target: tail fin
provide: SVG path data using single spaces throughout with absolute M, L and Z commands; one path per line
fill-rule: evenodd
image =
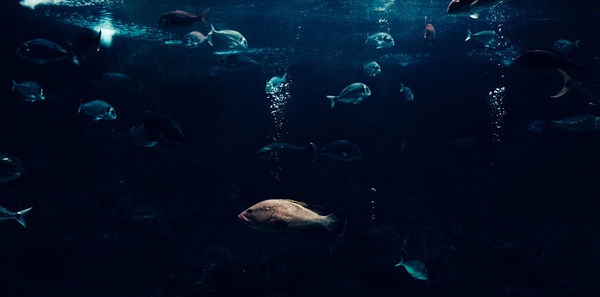
M 558 98 L 564 95 L 569 91 L 572 80 L 570 76 L 563 70 L 559 68 L 556 68 L 557 71 L 562 75 L 563 79 L 563 88 L 555 95 L 551 96 L 551 98 Z
M 73 65 L 79 66 L 80 64 L 78 57 L 74 54 L 72 56 L 72 62 L 75 64 Z
M 336 101 L 334 100 L 338 97 L 336 96 L 332 96 L 328 95 L 327 97 L 326 95 L 327 99 L 329 99 L 331 102 L 331 108 L 334 108 Z
M 470 29 L 466 29 L 468 30 L 468 34 L 465 40 L 465 42 L 469 41 L 472 37 L 472 31 L 471 33 Z
M 13 79 L 12 82 L 11 92 L 14 92 L 17 84 Z
M 201 13 L 199 17 L 200 17 L 201 22 L 206 25 L 208 24 L 206 18 L 206 17 L 208 14 L 210 10 L 210 8 L 205 9 L 202 13 Z
M 14 218 L 24 227 L 26 228 L 25 216 L 26 216 L 29 211 L 31 211 L 32 207 L 31 207 L 24 210 L 20 211 L 16 213 L 18 216 Z
M 80 100 L 80 104 L 78 109 L 77 114 L 81 114 L 80 113 L 82 110 L 83 102 L 81 98 Z
M 216 31 L 213 25 L 211 23 L 211 29 L 207 35 L 206 38 L 207 36 L 207 41 L 210 46 L 213 46 L 214 45 L 212 39 L 212 37 L 215 31 Z
M 575 47 L 578 48 L 580 47 L 580 40 L 577 40 L 575 43 Z
M 327 230 L 331 231 L 338 235 L 340 235 L 344 232 L 345 228 L 347 222 L 345 213 L 343 211 L 339 210 L 327 216 L 328 220 L 329 218 L 329 222 L 327 226 L 326 225 Z
M 310 148 L 312 149 L 313 157 L 312 161 L 316 161 L 316 160 L 318 156 L 319 151 L 317 145 L 315 143 L 311 142 L 309 142 Z
M 282 82 L 286 82 L 287 78 L 287 71 L 283 76 L 282 78 Z
M 394 266 L 396 267 L 401 266 L 404 264 L 404 260 L 403 257 L 401 257 L 399 263 Z
M 403 83 L 401 81 L 401 89 L 398 91 L 401 93 L 405 91 L 405 87 Z

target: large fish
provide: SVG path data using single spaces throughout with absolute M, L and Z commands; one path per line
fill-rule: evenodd
M 319 207 L 313 206 L 297 201 L 285 199 L 270 199 L 258 203 L 247 209 L 237 216 L 243 222 L 253 228 L 264 231 L 286 231 L 313 232 L 330 231 L 339 234 L 343 233 L 346 221 L 345 214 L 341 211 L 337 211 L 328 215 L 323 215 Z
M 369 87 L 363 83 L 353 83 L 342 90 L 338 96 L 328 95 L 325 97 L 330 100 L 331 108 L 333 108 L 337 102 L 349 103 L 358 104 L 371 95 L 371 91 Z
M 28 41 L 20 45 L 16 51 L 17 56 L 25 60 L 38 64 L 44 64 L 50 62 L 55 62 L 70 59 L 75 65 L 79 65 L 79 61 L 76 55 L 66 50 L 62 47 L 54 42 L 42 38 Z
M 430 22 L 429 24 L 426 15 L 425 18 L 425 24 L 424 39 L 428 42 L 434 42 L 436 39 L 436 31 L 434 27 Z
M 556 70 L 562 75 L 563 79 L 563 87 L 560 92 L 553 96 L 550 97 L 554 98 L 558 98 L 564 95 L 571 89 L 576 89 L 580 91 L 586 95 L 591 102 L 589 103 L 592 105 L 600 105 L 600 81 L 576 81 L 571 78 L 564 70 L 557 68 Z
M 479 14 L 483 11 L 495 6 L 499 4 L 503 0 L 452 0 L 449 5 L 447 9 L 447 14 L 451 16 L 468 16 L 475 19 L 479 18 Z
M 22 211 L 14 212 L 9 211 L 5 208 L 1 206 L 0 207 L 0 221 L 5 220 L 13 219 L 20 223 L 23 227 L 26 227 L 25 216 L 32 208 L 31 207 L 23 210 Z
M 581 132 L 600 131 L 600 117 L 590 114 L 582 114 L 580 115 L 571 116 L 560 120 L 551 121 L 551 127 L 574 132 Z
M 184 11 L 177 10 L 168 12 L 162 15 L 158 20 L 158 24 L 164 26 L 183 26 L 188 27 L 192 25 L 197 21 L 200 20 L 203 24 L 207 24 L 206 17 L 210 9 L 206 9 L 199 15 L 198 15 Z
M 586 67 L 579 65 L 573 61 L 567 58 L 561 56 L 556 53 L 544 50 L 530 50 L 525 52 L 516 58 L 515 63 L 516 64 L 527 68 L 541 70 L 548 69 L 552 69 L 559 68 L 567 71 L 574 70 L 584 73 L 586 72 Z

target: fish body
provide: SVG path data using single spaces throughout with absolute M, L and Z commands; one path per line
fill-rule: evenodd
M 37 83 L 32 81 L 28 81 L 20 83 L 16 83 L 15 81 L 12 81 L 13 86 L 12 87 L 12 91 L 17 91 L 23 96 L 25 101 L 30 102 L 42 101 L 45 100 L 44 89 Z
M 248 49 L 248 43 L 246 39 L 242 34 L 237 31 L 231 30 L 223 30 L 217 31 L 211 24 L 211 29 L 207 36 L 207 41 L 209 45 L 214 46 L 222 46 L 229 49 Z
M 132 78 L 127 75 L 122 73 L 112 72 L 104 72 L 101 77 L 105 79 L 120 80 L 129 80 Z
M 42 38 L 28 41 L 19 46 L 16 51 L 17 56 L 25 60 L 38 64 L 45 64 L 45 63 L 61 61 L 69 58 L 75 65 L 79 65 L 79 61 L 76 56 L 54 42 Z
M 557 68 L 556 70 L 560 73 L 563 78 L 563 87 L 559 93 L 550 97 L 554 98 L 558 98 L 564 95 L 571 89 L 576 89 L 584 93 L 591 102 L 590 104 L 595 105 L 600 105 L 600 81 L 576 81 L 571 78 L 563 69 Z
M 384 32 L 380 32 L 371 35 L 367 37 L 367 38 L 365 42 L 368 46 L 376 47 L 374 48 L 378 49 L 392 48 L 395 44 L 393 37 L 389 34 Z
M 447 11 L 448 16 L 468 16 L 474 19 L 479 18 L 479 14 L 483 11 L 491 8 L 499 4 L 503 0 L 452 0 L 449 4 Z
M 186 34 L 183 39 L 183 44 L 189 47 L 196 47 L 207 41 L 208 37 L 203 34 L 197 31 L 193 31 Z
M 12 212 L 1 206 L 0 207 L 0 221 L 5 220 L 15 220 L 20 223 L 23 227 L 26 227 L 25 217 L 28 212 L 31 211 L 32 207 L 16 212 Z
M 358 146 L 346 140 L 338 140 L 329 143 L 319 150 L 319 155 L 338 161 L 344 162 L 348 162 L 355 161 L 361 159 L 362 155 L 360 150 Z
M 82 28 L 80 33 L 70 42 L 71 50 L 79 55 L 85 55 L 100 51 L 100 42 L 102 34 L 101 30 L 97 31 L 85 28 Z
M 318 151 L 317 147 L 314 143 L 310 142 L 308 146 L 299 146 L 287 143 L 271 143 L 260 149 L 256 153 L 259 158 L 265 160 L 274 160 L 285 159 L 297 156 L 301 156 L 305 154 L 310 153 L 313 159 Z
M 404 267 L 409 274 L 415 279 L 420 280 L 428 280 L 429 276 L 428 271 L 425 265 L 420 261 L 415 260 L 403 262 L 405 261 L 401 260 L 398 264 L 394 265 L 397 267 L 401 267 L 400 266 Z
M 330 100 L 331 104 L 331 108 L 333 108 L 337 102 L 349 103 L 358 104 L 371 95 L 371 91 L 369 87 L 363 83 L 353 83 L 342 90 L 338 96 L 329 95 L 325 97 Z
M 94 121 L 103 120 L 116 120 L 117 116 L 115 109 L 108 103 L 104 101 L 100 100 L 95 100 L 85 103 L 81 102 L 78 110 L 78 114 L 82 112 L 94 118 Z
M 567 53 L 573 51 L 578 48 L 579 48 L 580 44 L 580 40 L 573 42 L 564 39 L 560 39 L 555 42 L 552 47 L 553 51 L 560 53 Z
M 540 70 L 549 69 L 554 69 L 559 68 L 565 70 L 575 70 L 585 73 L 585 68 L 577 64 L 573 61 L 567 58 L 561 56 L 553 52 L 548 51 L 544 50 L 531 50 L 527 51 L 516 58 L 515 62 L 516 64 L 527 68 Z
M 579 132 L 600 131 L 600 117 L 590 114 L 583 114 L 569 117 L 559 120 L 552 121 L 552 126 L 556 128 L 574 132 Z
M 346 221 L 345 216 L 340 210 L 328 215 L 323 215 L 316 207 L 308 205 L 304 203 L 285 199 L 270 199 L 258 203 L 247 209 L 238 215 L 238 218 L 247 225 L 256 229 L 264 231 L 280 231 L 311 232 L 330 231 L 340 235 L 343 232 Z
M 408 87 L 401 83 L 401 88 L 399 92 L 403 95 L 405 100 L 410 102 L 414 102 L 414 94 L 412 90 Z
M 192 25 L 197 21 L 200 20 L 203 24 L 207 24 L 206 17 L 210 9 L 206 9 L 202 14 L 198 15 L 184 11 L 178 10 L 168 12 L 164 14 L 159 18 L 158 23 L 159 25 L 168 27 L 169 26 L 177 26 L 188 27 Z
M 20 160 L 14 157 L 8 156 L 9 155 L 0 154 L 0 183 L 11 181 L 16 179 L 23 174 L 24 168 Z
M 272 77 L 269 81 L 266 82 L 265 92 L 270 94 L 278 92 L 281 88 L 283 84 L 287 82 L 287 73 L 285 73 L 282 77 L 276 76 Z
M 364 70 L 366 74 L 370 77 L 374 77 L 381 73 L 381 66 L 375 61 L 371 61 L 371 62 L 364 64 Z
M 483 31 L 475 33 L 472 33 L 469 28 L 468 30 L 468 34 L 465 40 L 465 42 L 469 41 L 470 40 L 474 40 L 480 43 L 481 43 L 487 47 L 494 45 L 498 43 L 501 37 L 501 36 L 494 31 L 493 30 Z
M 428 24 L 427 17 L 425 17 L 425 24 L 424 39 L 428 42 L 434 42 L 436 39 L 436 31 L 433 25 L 429 23 Z

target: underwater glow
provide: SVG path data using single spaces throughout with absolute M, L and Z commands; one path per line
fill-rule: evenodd
M 41 4 L 49 4 L 56 5 L 62 3 L 60 2 L 65 2 L 62 0 L 22 0 L 21 2 L 20 0 L 20 5 L 31 9 L 35 9 L 35 7 Z
M 117 33 L 118 33 L 116 29 L 114 28 L 111 17 L 107 16 L 103 21 L 93 28 L 96 31 L 101 31 L 101 44 L 108 47 L 112 44 L 113 36 Z

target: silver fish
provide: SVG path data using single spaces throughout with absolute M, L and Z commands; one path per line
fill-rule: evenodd
M 408 87 L 401 83 L 401 88 L 399 92 L 402 93 L 406 101 L 413 102 L 414 100 L 414 94 L 412 90 Z
M 266 83 L 265 92 L 271 94 L 278 92 L 281 88 L 282 84 L 286 83 L 287 81 L 287 73 L 286 73 L 281 77 L 275 76 L 273 77 Z
M 16 51 L 17 56 L 25 60 L 38 64 L 44 64 L 50 62 L 55 62 L 70 59 L 75 65 L 79 65 L 79 61 L 76 55 L 66 50 L 62 47 L 54 42 L 42 38 L 28 41 L 20 45 Z
M 217 31 L 211 24 L 211 29 L 207 36 L 207 41 L 209 45 L 214 46 L 221 46 L 225 47 L 229 49 L 248 49 L 248 43 L 245 37 L 240 33 L 236 31 L 232 30 L 223 30 Z
M 399 263 L 394 266 L 398 267 L 403 266 L 409 274 L 415 279 L 420 280 L 428 280 L 429 276 L 428 271 L 426 267 L 422 262 L 417 260 L 408 261 L 404 262 L 402 258 Z
M 11 181 L 18 178 L 23 174 L 24 168 L 20 160 L 14 157 L 8 156 L 9 155 L 0 154 L 0 183 L 5 182 Z
M 578 115 L 569 117 L 559 120 L 552 121 L 552 127 L 574 132 L 579 132 L 600 131 L 600 117 L 595 115 L 587 114 Z
M 13 93 L 16 90 L 23 96 L 25 101 L 29 102 L 44 101 L 45 97 L 43 88 L 37 83 L 32 81 L 28 81 L 20 83 L 18 83 L 13 80 L 12 83 L 12 89 Z
M 489 47 L 497 44 L 501 37 L 501 36 L 496 33 L 496 32 L 492 30 L 478 32 L 476 33 L 472 33 L 469 28 L 468 30 L 468 34 L 465 40 L 465 42 L 469 41 L 471 39 L 481 43 L 487 47 Z
M 393 47 L 395 44 L 393 37 L 389 34 L 384 32 L 380 32 L 371 35 L 366 38 L 365 44 L 375 47 L 376 49 L 380 49 L 389 48 Z
M 365 99 L 371 95 L 371 91 L 369 87 L 363 83 L 353 83 L 342 90 L 338 96 L 329 95 L 325 97 L 330 100 L 331 104 L 331 108 L 334 108 L 336 102 L 350 103 L 357 104 L 361 103 Z
M 100 100 L 95 100 L 85 103 L 81 102 L 78 110 L 78 114 L 82 112 L 94 118 L 94 121 L 103 120 L 116 120 L 117 116 L 115 109 L 108 103 L 104 101 Z
M 363 65 L 365 73 L 370 77 L 374 77 L 381 73 L 381 67 L 376 61 L 372 61 Z
M 574 42 L 572 42 L 568 40 L 561 39 L 556 41 L 553 45 L 552 49 L 556 52 L 563 53 L 567 53 L 579 48 L 580 44 L 580 40 L 578 40 Z
M 203 34 L 197 31 L 193 31 L 186 34 L 183 39 L 183 44 L 189 47 L 197 47 L 208 40 L 208 37 Z
M 16 212 L 12 212 L 1 206 L 0 207 L 0 221 L 5 220 L 13 219 L 20 223 L 23 227 L 26 227 L 25 217 L 28 212 L 31 211 L 32 207 Z

